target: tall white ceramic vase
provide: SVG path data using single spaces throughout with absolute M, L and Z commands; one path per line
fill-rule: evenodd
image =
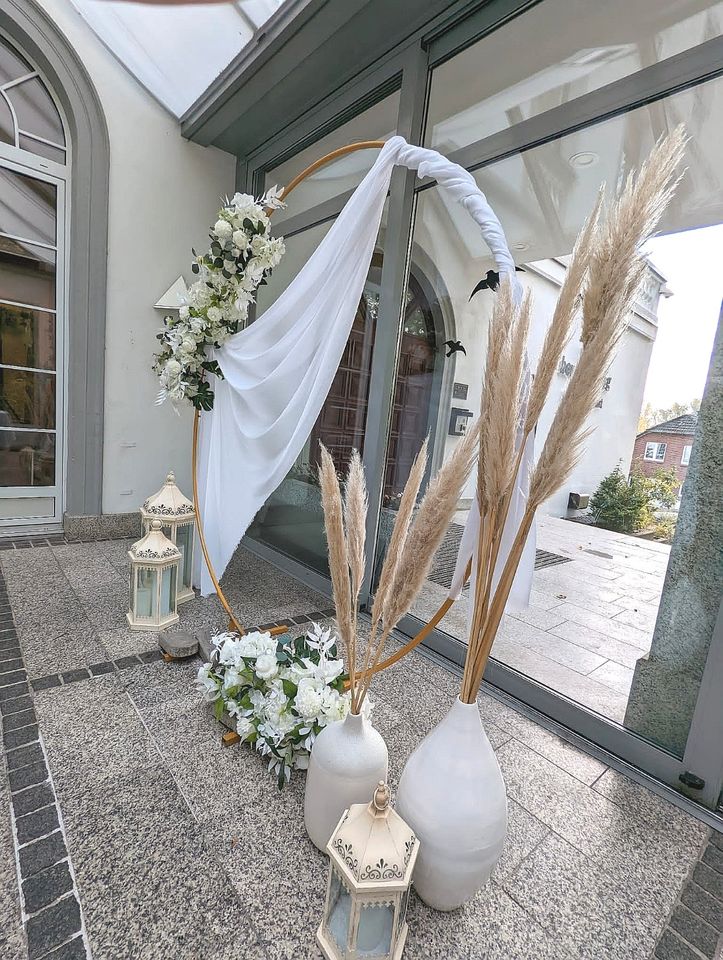
M 312 749 L 307 773 L 304 808 L 305 825 L 310 838 L 320 850 L 325 851 L 326 845 L 343 812 L 352 804 L 369 802 L 379 782 L 387 779 L 388 753 L 385 741 L 367 718 L 349 713 L 343 721 L 333 723 L 324 728 L 315 741 Z
M 445 911 L 456 909 L 472 898 L 487 881 L 502 852 L 507 830 L 507 803 L 505 785 L 492 747 L 483 728 L 477 703 L 465 704 L 458 697 L 447 715 L 422 742 L 408 760 L 400 781 L 395 805 L 398 812 L 414 831 L 420 841 L 420 849 L 413 877 L 413 883 L 421 899 L 434 909 Z

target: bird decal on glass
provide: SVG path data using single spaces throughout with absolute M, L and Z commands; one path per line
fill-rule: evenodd
M 446 357 L 448 358 L 456 352 L 461 351 L 466 357 L 466 351 L 464 347 L 460 341 L 447 340 L 444 344 L 449 349 L 446 353 Z
M 499 287 L 500 281 L 500 272 L 493 270 L 488 270 L 485 277 L 477 284 L 470 295 L 470 300 L 478 292 L 484 289 L 489 289 L 496 292 Z M 515 268 L 517 272 L 525 272 L 524 268 L 517 266 Z

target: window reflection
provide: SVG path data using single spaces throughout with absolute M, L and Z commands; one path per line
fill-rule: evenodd
M 35 177 L 24 175 L 0 167 L 0 233 L 32 241 L 37 241 L 55 246 L 56 241 L 56 228 L 57 188 L 52 184 Z
M 329 152 L 353 142 L 376 139 L 388 139 L 396 132 L 399 101 L 399 93 L 395 92 L 284 162 L 267 172 L 265 182 L 267 188 L 274 185 L 284 186 L 306 167 Z M 311 208 L 324 201 L 354 189 L 374 163 L 378 154 L 378 150 L 361 150 L 340 158 L 325 166 L 307 178 L 292 192 L 287 209 L 277 211 L 273 222 L 278 223 Z
M 716 133 L 723 115 L 723 81 L 714 81 L 476 171 L 474 176 L 500 218 L 522 271 L 518 276 L 535 297 L 530 352 L 533 371 L 576 235 L 604 180 L 617 187 L 646 156 L 660 133 L 687 116 L 691 135 L 685 178 L 662 223 L 668 235 L 650 241 L 647 274 L 589 425 L 596 429 L 568 483 L 538 511 L 538 548 L 530 607 L 506 613 L 492 652 L 494 658 L 568 698 L 680 754 L 683 749 L 704 662 L 699 642 L 675 627 L 671 609 L 707 593 L 708 587 L 695 581 L 682 561 L 670 565 L 681 577 L 674 602 L 663 593 L 676 526 L 685 515 L 686 491 L 695 489 L 701 429 L 698 418 L 721 301 L 718 264 L 723 256 L 723 148 Z M 424 381 L 437 410 L 436 431 L 431 431 L 432 461 L 442 463 L 459 442 L 454 427 L 460 416 L 479 411 L 488 324 L 496 295 L 489 289 L 469 295 L 493 263 L 472 219 L 437 188 L 419 190 L 410 261 L 427 266 L 431 307 L 442 327 Z M 462 532 L 475 492 L 472 478 L 413 611 L 421 621 L 430 618 L 447 596 Z M 535 436 L 538 453 L 579 356 L 579 332 L 575 332 L 565 349 Z M 467 590 L 440 623 L 444 631 L 464 642 L 467 636 Z M 374 565 L 378 571 L 388 541 L 394 514 L 384 504 Z M 705 514 L 691 509 L 681 543 L 690 541 L 692 520 Z M 465 350 L 445 351 L 439 341 L 459 343 Z
M 624 0 L 578 3 L 573 16 L 568 0 L 544 0 L 433 71 L 427 122 L 427 144 L 445 153 L 453 151 L 633 73 L 723 33 L 723 4 L 698 0 L 640 0 L 632 4 Z
M 13 487 L 38 486 L 52 486 L 55 482 L 55 434 L 7 429 L 7 414 L 0 409 L 0 486 Z

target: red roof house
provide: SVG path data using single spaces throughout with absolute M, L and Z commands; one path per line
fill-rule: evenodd
M 697 421 L 697 413 L 691 413 L 682 415 L 651 427 L 637 436 L 632 457 L 631 472 L 638 472 L 652 477 L 660 469 L 674 469 L 681 485 L 685 479 L 690 458 Z

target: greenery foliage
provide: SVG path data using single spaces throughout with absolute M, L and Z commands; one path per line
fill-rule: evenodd
M 603 479 L 591 499 L 589 507 L 591 516 L 596 525 L 616 532 L 631 533 L 650 528 L 655 524 L 655 510 L 662 508 L 671 508 L 677 500 L 679 484 L 674 470 L 659 470 L 652 478 L 634 472 L 628 480 L 618 466 L 610 474 Z

